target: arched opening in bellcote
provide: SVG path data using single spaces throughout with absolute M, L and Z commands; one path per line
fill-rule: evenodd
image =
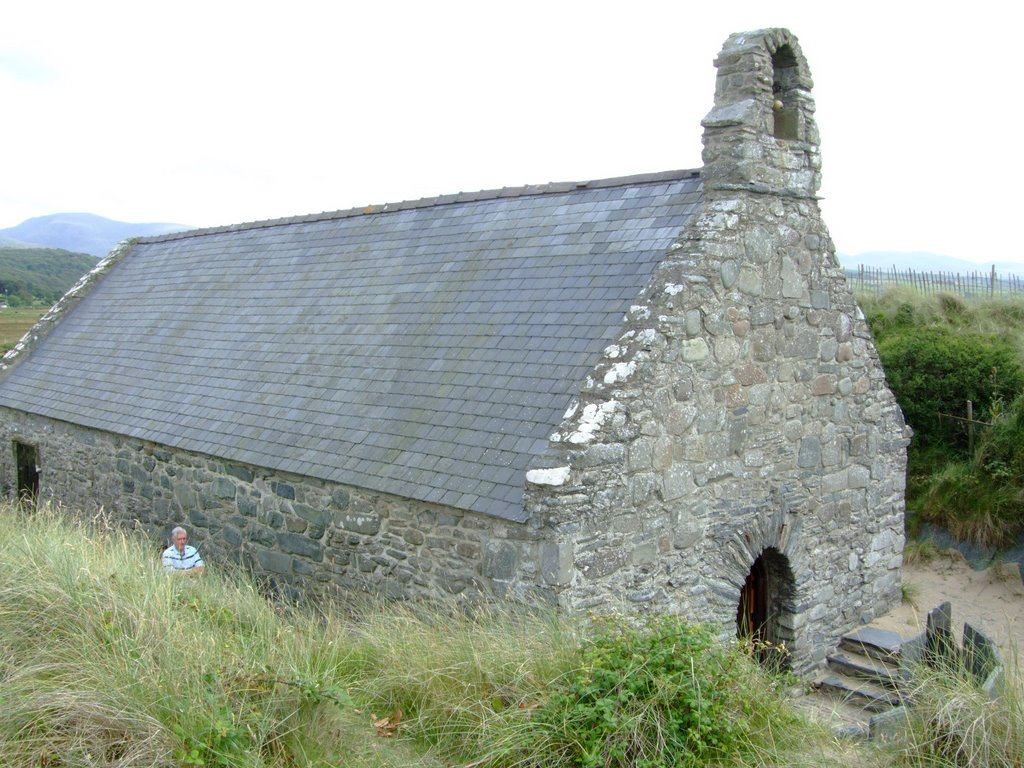
M 799 68 L 797 59 L 792 48 L 787 44 L 779 47 L 772 55 L 772 93 L 773 99 L 772 112 L 773 122 L 772 131 L 775 138 L 786 140 L 802 140 L 800 113 L 796 92 L 799 86 Z

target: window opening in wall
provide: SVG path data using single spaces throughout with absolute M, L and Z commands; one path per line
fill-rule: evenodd
M 15 441 L 14 446 L 17 476 L 17 497 L 19 502 L 26 507 L 35 508 L 39 492 L 39 473 L 38 452 L 35 446 Z
M 741 592 L 737 613 L 737 635 L 739 639 L 751 642 L 759 661 L 764 665 L 779 669 L 787 668 L 788 647 L 794 638 L 789 623 L 784 620 L 790 613 L 790 606 L 794 589 L 794 580 L 786 557 L 773 548 L 766 548 L 752 565 Z
M 797 59 L 788 45 L 783 45 L 772 55 L 773 75 L 773 134 L 777 139 L 796 140 L 800 138 L 799 113 L 795 99 L 798 73 Z

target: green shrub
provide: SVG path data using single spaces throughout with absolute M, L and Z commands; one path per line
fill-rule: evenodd
M 948 462 L 927 479 L 920 506 L 922 519 L 940 524 L 959 539 L 997 547 L 1010 546 L 1024 527 L 1024 396 L 1019 396 L 1004 410 L 999 402 L 993 404 L 992 426 L 980 431 L 974 455 L 969 459 Z
M 966 417 L 966 401 L 973 401 L 975 418 L 981 420 L 990 418 L 997 403 L 1014 398 L 1024 387 L 1024 375 L 1017 351 L 1011 341 L 992 334 L 953 331 L 943 327 L 917 327 L 890 334 L 879 342 L 878 350 L 891 387 L 904 412 L 907 421 L 914 430 L 917 448 L 950 443 L 950 432 L 940 419 L 941 415 Z M 967 448 L 966 432 L 960 429 L 952 436 L 952 442 L 964 456 Z
M 604 619 L 581 648 L 580 665 L 555 683 L 549 697 L 534 717 L 561 763 L 576 766 L 635 766 L 640 768 L 705 765 L 708 760 L 730 759 L 755 749 L 758 731 L 766 718 L 782 729 L 794 716 L 785 714 L 771 680 L 748 656 L 715 643 L 710 630 L 669 617 L 650 617 L 638 626 L 621 619 Z

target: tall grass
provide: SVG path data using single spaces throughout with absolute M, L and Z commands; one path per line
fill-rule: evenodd
M 302 751 L 329 753 L 310 726 L 330 712 L 322 703 L 344 700 L 343 682 L 351 650 L 330 643 L 317 616 L 297 612 L 283 616 L 242 580 L 226 576 L 197 580 L 170 576 L 159 571 L 153 552 L 128 533 L 72 523 L 48 510 L 30 516 L 6 509 L 0 516 L 0 632 L 4 683 L 0 688 L 0 751 L 8 765 L 121 765 L 125 766 L 262 765 L 267 757 L 292 753 L 300 743 Z
M 7 766 L 238 766 L 391 765 L 428 766 L 454 764 L 544 766 L 587 764 L 566 740 L 567 726 L 578 713 L 562 698 L 552 714 L 538 716 L 569 683 L 597 674 L 588 628 L 551 613 L 512 607 L 479 607 L 470 613 L 412 604 L 351 604 L 331 608 L 287 607 L 268 602 L 242 574 L 225 573 L 212 564 L 200 579 L 161 572 L 153 545 L 100 519 L 81 522 L 48 508 L 30 514 L 0 506 L 0 764 Z M 735 707 L 720 714 L 745 724 L 745 754 L 778 753 L 778 736 L 765 719 L 743 710 L 754 700 L 772 701 L 775 712 L 785 705 L 770 678 L 742 653 L 721 651 L 730 676 L 700 677 L 702 686 L 728 684 Z
M 243 768 L 506 766 L 541 768 L 650 765 L 817 766 L 958 765 L 935 757 L 928 732 L 896 750 L 859 747 L 838 742 L 794 712 L 782 691 L 789 682 L 764 672 L 742 649 L 714 646 L 704 630 L 667 619 L 637 623 L 616 619 L 579 623 L 545 612 L 505 606 L 463 612 L 415 604 L 354 603 L 329 607 L 283 606 L 266 600 L 243 574 L 225 572 L 212 562 L 201 579 L 161 572 L 153 545 L 100 519 L 82 522 L 47 508 L 31 514 L 0 504 L 0 765 L 13 768 L 239 766 Z M 998 716 L 1015 725 L 996 727 L 993 739 L 1020 727 L 1021 695 L 1018 685 Z
M 949 664 L 936 669 L 924 668 L 915 670 L 915 685 L 911 695 L 914 706 L 909 713 L 909 727 L 904 739 L 895 747 L 893 756 L 901 765 L 913 768 L 1020 768 L 1024 763 L 1024 681 L 1018 673 L 1019 666 L 1014 659 L 1009 673 L 1004 675 L 992 696 L 985 692 L 972 677 L 956 664 Z

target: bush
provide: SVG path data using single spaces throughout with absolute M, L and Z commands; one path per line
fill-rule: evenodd
M 992 426 L 980 432 L 974 456 L 966 460 L 949 462 L 928 479 L 921 506 L 922 518 L 943 526 L 959 539 L 997 547 L 1010 546 L 1024 527 L 1024 396 L 1019 396 L 1004 410 L 998 401 L 992 405 L 994 412 Z
M 795 718 L 785 712 L 773 682 L 748 656 L 715 643 L 710 630 L 669 617 L 653 617 L 636 626 L 621 619 L 603 619 L 581 650 L 580 665 L 554 684 L 552 692 L 534 718 L 562 763 L 577 766 L 632 766 L 652 768 L 656 766 L 697 766 L 713 759 L 730 759 L 754 749 L 760 727 L 770 718 L 772 725 L 784 727 Z
M 914 430 L 916 447 L 921 448 L 950 442 L 949 430 L 941 424 L 940 414 L 966 417 L 966 400 L 974 402 L 974 418 L 984 420 L 990 418 L 997 403 L 1014 398 L 1024 387 L 1024 376 L 1017 352 L 1012 342 L 999 336 L 964 331 L 958 332 L 942 327 L 912 327 L 898 333 L 891 333 L 879 342 L 878 350 L 892 388 L 908 422 Z M 966 431 L 957 430 L 951 443 L 965 456 L 967 448 Z

